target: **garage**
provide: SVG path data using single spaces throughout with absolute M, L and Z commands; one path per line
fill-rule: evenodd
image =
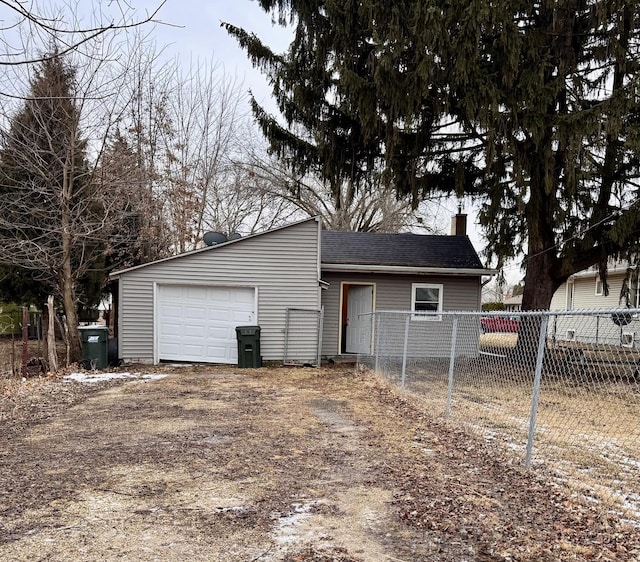
M 256 324 L 256 289 L 252 287 L 222 287 L 178 285 L 157 285 L 157 360 L 164 360 L 235 364 L 237 360 L 237 351 L 236 326 Z

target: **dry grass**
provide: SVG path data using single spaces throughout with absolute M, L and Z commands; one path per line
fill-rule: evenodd
M 556 474 L 578 494 L 608 505 L 615 511 L 640 522 L 640 388 L 636 380 L 615 378 L 586 379 L 580 380 L 573 377 L 543 378 L 537 413 L 532 466 L 537 470 L 548 470 Z M 451 406 L 451 418 L 465 423 L 491 441 L 501 442 L 524 462 L 532 404 L 532 378 L 529 373 L 497 363 L 492 367 L 485 365 L 481 372 L 456 373 Z M 442 415 L 446 412 L 447 392 L 447 373 L 434 377 L 432 373 L 416 370 L 407 375 L 407 387 L 428 411 Z
M 16 380 L 20 380 L 22 376 L 22 342 L 20 338 L 0 337 L 0 390 L 7 385 L 12 385 Z M 29 340 L 27 346 L 27 360 L 37 359 L 43 357 L 44 353 L 43 343 L 38 340 Z M 58 354 L 59 362 L 65 355 L 65 347 L 63 343 L 58 342 Z
M 507 349 L 514 348 L 517 342 L 518 334 L 514 333 L 485 333 L 480 336 L 480 343 L 482 347 L 493 348 L 500 348 Z
M 571 497 L 539 472 L 525 471 L 497 446 L 460 427 L 429 416 L 412 401 L 375 377 L 347 369 L 251 369 L 157 366 L 154 370 L 170 376 L 160 380 L 89 387 L 52 378 L 28 380 L 17 394 L 0 399 L 0 451 L 0 503 L 3 507 L 0 546 L 6 560 L 134 560 L 304 562 L 376 562 L 384 560 L 459 562 L 463 560 L 538 562 L 640 559 L 640 539 L 637 530 L 581 497 Z

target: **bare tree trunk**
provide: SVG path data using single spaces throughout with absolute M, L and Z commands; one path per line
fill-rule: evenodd
M 22 311 L 22 375 L 25 379 L 28 374 L 27 368 L 28 358 L 28 323 L 29 317 L 27 308 L 23 306 Z
M 46 339 L 48 355 L 49 371 L 54 372 L 58 371 L 58 364 L 55 337 L 55 313 L 53 305 L 53 295 L 49 295 L 47 301 L 48 322 L 46 334 Z
M 63 168 L 64 172 L 61 199 L 61 231 L 62 245 L 61 284 L 63 305 L 65 313 L 67 330 L 67 364 L 81 362 L 81 347 L 78 329 L 78 322 L 74 275 L 71 262 L 73 241 L 72 216 L 71 210 L 73 195 L 73 187 L 75 163 L 73 150 L 70 152 L 69 161 L 65 161 Z
M 78 328 L 78 320 L 73 287 L 69 280 L 65 279 L 63 283 L 63 303 L 65 311 L 65 330 L 67 334 L 67 364 L 79 362 L 82 358 L 81 351 L 81 346 Z
M 46 361 L 48 361 L 49 355 L 49 349 L 48 342 L 49 334 L 48 330 L 49 322 L 49 316 L 48 303 L 44 303 L 40 320 L 40 332 L 42 335 L 42 351 L 41 356 L 45 358 Z M 47 370 L 50 370 L 49 366 L 47 366 Z

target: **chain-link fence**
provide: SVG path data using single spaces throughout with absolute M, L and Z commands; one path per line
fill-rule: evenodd
M 573 493 L 607 505 L 614 512 L 640 523 L 640 309 L 618 310 L 509 313 L 449 312 L 434 314 L 377 311 L 371 315 L 372 355 L 359 356 L 359 362 L 377 371 L 380 375 L 414 393 L 430 412 L 467 423 L 489 440 L 501 443 L 521 457 L 526 466 L 545 467 L 570 486 Z

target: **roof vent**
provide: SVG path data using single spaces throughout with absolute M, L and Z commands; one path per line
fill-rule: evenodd
M 223 243 L 228 241 L 226 235 L 218 232 L 211 231 L 204 234 L 203 239 L 204 243 L 208 246 L 213 246 L 218 244 Z

